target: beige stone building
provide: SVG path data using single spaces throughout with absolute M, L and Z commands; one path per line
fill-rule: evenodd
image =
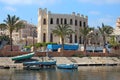
M 48 12 L 46 8 L 44 9 L 39 8 L 38 13 L 38 35 L 37 39 L 38 37 L 38 42 L 52 42 L 61 43 L 61 41 L 59 37 L 54 35 L 53 33 L 52 35 L 52 29 L 54 29 L 56 25 L 57 26 L 59 24 L 69 24 L 71 26 L 72 30 L 76 32 L 75 34 L 70 34 L 70 37 L 65 39 L 65 43 L 82 43 L 82 40 L 80 36 L 79 38 L 79 28 L 82 27 L 88 26 L 88 17 L 80 14 L 78 12 L 77 15 L 74 11 L 72 14 L 63 14 L 51 13 L 49 10 Z
M 118 43 L 120 43 L 120 16 L 116 21 L 116 26 L 112 34 L 113 35 L 115 35 L 115 38 Z
M 31 24 L 26 21 L 23 21 L 25 25 L 25 27 L 24 28 L 19 30 L 17 33 L 15 30 L 12 34 L 13 44 L 16 45 L 23 45 L 21 46 L 33 44 L 33 38 L 34 38 L 34 41 L 36 44 L 37 40 L 37 27 L 35 25 Z M 7 30 L 0 30 L 0 35 L 6 34 L 4 35 L 9 35 L 9 31 Z M 33 36 L 34 36 L 34 37 L 33 37 Z

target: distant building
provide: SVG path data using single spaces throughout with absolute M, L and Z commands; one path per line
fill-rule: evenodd
M 80 27 L 84 27 L 88 26 L 88 17 L 83 15 L 80 15 L 78 12 L 76 15 L 74 11 L 72 14 L 59 14 L 51 13 L 49 10 L 48 13 L 46 8 L 44 9 L 39 8 L 38 13 L 38 27 L 37 31 L 38 29 L 38 34 L 37 39 L 38 37 L 38 42 L 52 42 L 61 43 L 61 41 L 59 37 L 54 35 L 53 33 L 52 35 L 52 29 L 54 29 L 56 25 L 57 26 L 59 24 L 69 24 L 71 26 L 72 30 L 76 32 L 75 34 L 70 34 L 70 37 L 65 39 L 65 43 L 80 43 L 80 45 L 83 41 L 81 37 L 79 37 L 79 29 Z
M 33 44 L 33 38 L 34 38 L 34 41 L 36 44 L 37 40 L 37 27 L 35 25 L 31 24 L 26 21 L 23 21 L 25 25 L 26 26 L 18 31 L 19 32 L 13 31 L 12 36 L 14 46 L 15 45 L 23 45 L 21 46 Z M 0 35 L 6 34 L 4 35 L 9 35 L 9 31 L 7 30 L 0 30 Z M 34 37 L 33 37 L 33 36 L 34 36 Z
M 112 34 L 113 35 L 114 35 L 117 42 L 120 43 L 120 16 L 116 21 L 116 26 Z

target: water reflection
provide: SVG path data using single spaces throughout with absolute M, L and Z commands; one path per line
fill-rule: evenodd
M 114 67 L 108 66 L 104 67 L 106 66 L 102 67 L 95 67 L 91 66 L 93 67 L 79 67 L 79 69 L 77 70 L 69 70 L 59 69 L 55 69 L 39 70 L 23 70 L 7 69 L 9 70 L 5 69 L 0 69 L 0 80 L 119 80 L 120 74 L 120 67 Z

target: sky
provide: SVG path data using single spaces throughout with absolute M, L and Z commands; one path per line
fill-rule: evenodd
M 120 0 L 0 0 L 0 23 L 1 23 L 6 19 L 7 15 L 8 14 L 12 15 L 10 16 L 17 15 L 15 16 L 20 17 L 21 20 L 25 20 L 37 26 L 38 22 L 38 9 L 40 8 L 45 9 L 43 8 L 47 8 L 47 10 L 53 12 L 51 13 L 71 14 L 73 12 L 82 14 L 86 16 L 88 16 L 88 24 L 90 27 L 94 27 L 101 26 L 103 22 L 106 25 L 111 25 L 109 26 L 115 27 L 116 25 L 116 20 L 119 16 L 120 18 Z

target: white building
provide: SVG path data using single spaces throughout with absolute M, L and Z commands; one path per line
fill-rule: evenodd
M 46 8 L 44 9 L 39 8 L 38 13 L 38 42 L 54 42 L 58 43 L 61 42 L 59 37 L 52 34 L 52 29 L 54 29 L 57 24 L 69 24 L 71 26 L 72 30 L 76 32 L 75 34 L 70 34 L 70 38 L 69 39 L 67 38 L 65 39 L 65 43 L 81 43 L 82 41 L 81 37 L 79 37 L 79 28 L 82 27 L 88 26 L 88 17 L 83 15 L 80 15 L 78 12 L 76 15 L 74 11 L 72 14 L 59 14 L 51 13 L 49 10 L 48 12 Z
M 120 16 L 116 21 L 116 27 L 113 32 L 112 35 L 115 35 L 115 38 L 118 43 L 120 43 Z

